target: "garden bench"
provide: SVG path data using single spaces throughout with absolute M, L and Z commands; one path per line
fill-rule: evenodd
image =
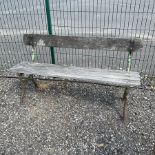
M 123 115 L 124 121 L 127 117 L 127 100 L 128 88 L 140 86 L 140 76 L 138 72 L 134 72 L 130 71 L 131 65 L 131 57 L 133 52 L 143 47 L 141 40 L 139 39 L 116 38 L 91 37 L 86 37 L 64 36 L 44 35 L 38 34 L 25 34 L 23 38 L 24 44 L 32 46 L 32 51 L 33 53 L 36 46 L 55 47 L 63 48 L 86 49 L 107 49 L 123 51 L 128 51 L 128 66 L 127 71 L 118 70 L 114 70 L 94 68 L 86 68 L 70 66 L 65 66 L 53 64 L 38 63 L 32 62 L 22 62 L 16 65 L 9 70 L 18 74 L 22 85 L 22 89 L 25 90 L 26 81 L 31 80 L 37 88 L 37 84 L 33 77 L 35 75 L 53 78 L 57 78 L 63 80 L 82 82 L 100 84 L 112 86 L 117 86 L 125 88 L 122 100 L 124 104 L 123 111 Z M 28 78 L 24 77 L 28 74 Z

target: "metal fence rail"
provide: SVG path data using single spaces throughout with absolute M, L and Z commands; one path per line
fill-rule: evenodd
M 142 38 L 144 41 L 144 47 L 142 51 L 134 53 L 132 66 L 132 70 L 142 72 L 150 76 L 154 76 L 155 72 L 155 56 L 154 52 L 155 42 L 154 36 L 155 18 L 155 0 L 81 0 L 32 0 L 2 0 L 0 3 L 0 70 L 8 68 L 21 61 L 31 61 L 31 48 L 24 45 L 22 38 L 24 33 L 34 33 L 45 34 L 50 33 L 58 35 L 83 36 L 91 36 L 120 37 L 134 38 L 135 37 Z M 54 48 L 55 59 L 55 63 L 60 64 L 77 65 L 75 66 L 92 67 L 120 69 L 126 69 L 127 53 L 118 51 L 96 50 L 88 50 L 66 49 Z M 53 57 L 49 48 L 37 48 L 36 53 L 36 62 L 42 62 L 51 63 L 51 56 Z M 50 13 L 51 21 L 47 17 L 47 13 Z M 51 23 L 51 32 L 49 32 L 49 23 Z M 47 1 L 50 5 L 47 8 Z M 50 12 L 46 12 L 48 8 Z

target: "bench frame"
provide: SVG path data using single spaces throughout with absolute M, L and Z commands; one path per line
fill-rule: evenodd
M 123 51 L 125 45 L 125 48 L 128 52 L 128 64 L 127 71 L 130 71 L 131 69 L 131 65 L 132 55 L 134 51 L 140 48 L 142 48 L 142 45 L 140 41 L 138 40 L 132 40 L 126 39 L 120 46 L 120 41 L 124 41 L 123 40 L 118 38 L 119 41 L 116 40 L 118 39 L 111 39 L 109 38 L 106 40 L 102 38 L 99 38 L 95 39 L 89 38 L 90 43 L 89 41 L 88 43 L 88 38 L 84 37 L 86 38 L 81 37 L 79 40 L 79 37 L 70 37 L 56 36 L 45 35 L 31 34 L 25 34 L 23 39 L 25 44 L 27 45 L 31 45 L 32 47 L 32 60 L 34 63 L 34 57 L 35 47 L 37 46 L 60 47 L 68 48 L 91 49 L 97 49 L 105 47 L 105 48 L 119 50 L 123 47 Z M 29 80 L 30 81 L 34 84 L 34 85 L 37 90 L 38 86 L 36 82 L 33 77 L 33 75 L 29 75 L 28 77 L 24 77 L 24 74 L 22 73 L 18 73 L 18 75 L 21 85 L 21 102 L 23 102 L 23 100 L 26 94 L 26 88 Z M 124 103 L 123 110 L 123 120 L 126 121 L 127 119 L 127 104 L 128 106 L 127 100 L 127 96 L 129 91 L 129 87 L 125 87 L 122 99 L 123 105 Z M 72 39 L 74 41 L 70 44 L 69 44 Z M 87 41 L 87 46 L 85 45 Z M 99 44 L 96 43 L 99 41 Z M 75 42 L 80 41 L 77 43 Z M 53 36 L 53 41 L 52 39 Z M 101 39 L 102 41 L 99 40 Z M 93 47 L 92 45 L 93 42 Z M 112 41 L 112 45 L 111 43 Z M 103 42 L 103 46 L 102 44 Z M 81 43 L 81 47 L 80 45 Z

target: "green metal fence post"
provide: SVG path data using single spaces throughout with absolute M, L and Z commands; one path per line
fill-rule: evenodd
M 52 29 L 51 18 L 50 9 L 49 0 L 45 0 L 46 12 L 47 17 L 48 31 L 49 35 L 52 35 Z M 54 64 L 55 64 L 55 59 L 54 48 L 52 47 L 50 47 L 51 57 L 51 63 Z

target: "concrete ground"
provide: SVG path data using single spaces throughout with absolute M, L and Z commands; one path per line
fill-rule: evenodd
M 146 90 L 144 86 L 140 89 L 132 89 L 128 97 L 129 107 L 128 105 L 129 115 L 128 123 L 124 124 L 121 118 L 122 114 L 122 104 L 120 98 L 124 91 L 120 88 L 102 86 L 91 84 L 66 83 L 62 82 L 44 82 L 38 81 L 40 88 L 45 89 L 36 91 L 31 83 L 28 85 L 26 96 L 23 103 L 20 103 L 20 94 L 19 81 L 16 79 L 12 79 L 0 78 L 0 148 L 0 154 L 5 155 L 111 155 L 151 155 L 155 138 L 155 93 L 151 90 Z M 144 80 L 144 85 L 148 83 Z

